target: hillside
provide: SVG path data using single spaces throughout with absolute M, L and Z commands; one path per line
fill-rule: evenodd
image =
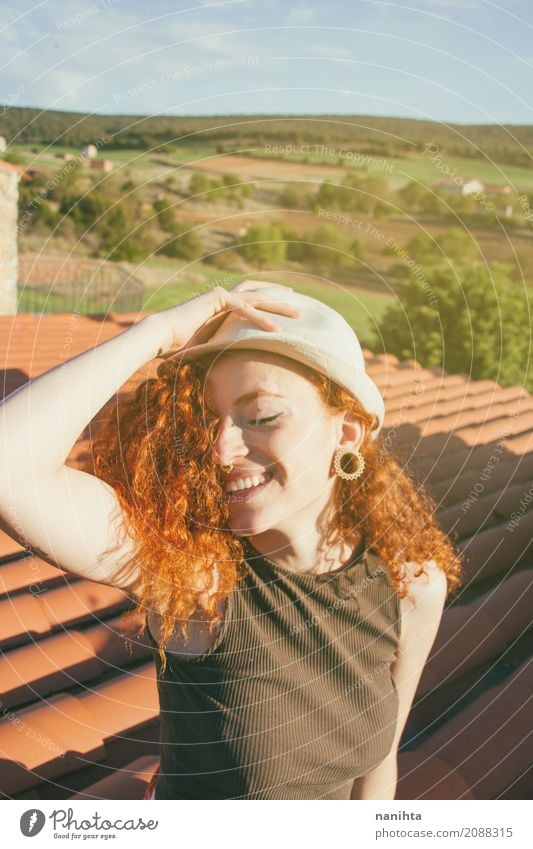
M 13 107 L 6 108 L 0 120 L 0 133 L 10 143 L 59 144 L 77 146 L 106 137 L 106 148 L 152 149 L 161 145 L 190 146 L 194 138 L 233 151 L 266 143 L 350 145 L 352 150 L 385 156 L 407 156 L 421 153 L 426 145 L 435 144 L 445 149 L 448 156 L 458 156 L 472 159 L 485 158 L 508 164 L 530 167 L 533 162 L 533 126 L 460 125 L 391 117 L 327 115 L 307 116 L 263 115 L 162 117 L 97 115 Z

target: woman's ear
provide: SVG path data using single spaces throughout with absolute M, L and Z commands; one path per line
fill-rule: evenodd
M 351 417 L 347 413 L 341 421 L 341 427 L 337 443 L 337 447 L 349 448 L 353 450 L 357 450 L 364 439 L 365 433 L 365 425 L 357 418 Z

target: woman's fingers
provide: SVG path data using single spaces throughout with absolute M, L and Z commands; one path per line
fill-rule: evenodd
M 157 313 L 157 324 L 164 329 L 165 343 L 162 347 L 162 357 L 164 352 L 182 348 L 195 346 L 209 340 L 230 312 L 235 311 L 250 322 L 266 330 L 277 331 L 281 329 L 274 319 L 275 314 L 296 318 L 302 314 L 295 306 L 282 301 L 282 290 L 287 287 L 280 286 L 280 300 L 260 293 L 254 289 L 227 290 L 222 287 L 216 287 L 208 292 L 190 298 L 175 307 Z
M 281 300 L 259 295 L 252 291 L 247 292 L 242 292 L 237 295 L 227 291 L 224 301 L 232 308 L 236 308 L 244 303 L 256 309 L 282 314 L 291 317 L 298 317 L 302 312 L 296 307 Z
M 229 291 L 253 291 L 259 289 L 265 288 L 266 286 L 271 287 L 275 287 L 288 290 L 293 291 L 292 287 L 286 286 L 282 284 L 252 280 L 244 280 L 232 287 L 231 287 Z
M 268 316 L 264 315 L 264 312 L 283 315 L 296 318 L 301 315 L 301 311 L 291 305 L 270 299 L 259 298 L 250 294 L 254 301 L 248 303 L 246 298 L 242 296 L 234 296 L 230 295 L 227 299 L 230 308 L 242 315 L 248 320 L 266 329 L 273 330 L 280 330 L 279 326 L 273 319 Z

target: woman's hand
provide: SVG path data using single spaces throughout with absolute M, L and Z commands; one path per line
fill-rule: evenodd
M 204 343 L 213 335 L 230 311 L 234 311 L 262 329 L 276 332 L 281 328 L 267 313 L 279 314 L 295 318 L 301 315 L 300 310 L 279 300 L 255 291 L 267 285 L 282 289 L 290 289 L 282 285 L 249 280 L 241 282 L 230 290 L 219 287 L 214 288 L 207 292 L 196 295 L 175 306 L 151 315 L 147 319 L 161 339 L 161 346 L 157 355 L 164 358 L 188 347 Z

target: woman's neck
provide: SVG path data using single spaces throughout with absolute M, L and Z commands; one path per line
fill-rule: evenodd
M 363 542 L 362 534 L 357 532 L 349 538 L 339 539 L 329 543 L 318 535 L 312 535 L 308 533 L 300 539 L 287 540 L 286 536 L 273 530 L 247 537 L 254 549 L 280 567 L 295 572 L 302 572 L 312 574 L 322 574 L 340 569 L 349 561 L 355 551 L 361 549 Z

